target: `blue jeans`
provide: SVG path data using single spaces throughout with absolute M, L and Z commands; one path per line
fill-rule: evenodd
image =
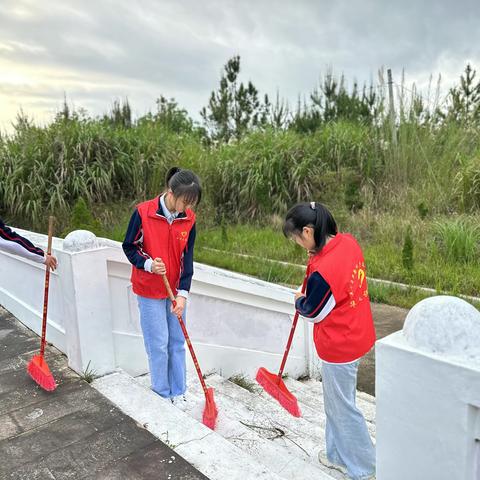
M 327 459 L 331 462 L 346 468 L 350 478 L 354 480 L 361 480 L 375 473 L 375 450 L 367 428 L 366 422 L 361 412 L 356 405 L 356 394 L 357 374 L 359 361 L 345 365 L 322 362 L 322 380 L 324 396 L 324 405 L 326 416 L 326 449 Z
M 169 398 L 184 394 L 186 389 L 186 374 L 185 339 L 176 315 L 170 311 L 171 301 L 167 299 L 154 299 L 137 296 L 141 324 L 146 352 L 148 357 L 152 386 L 152 390 L 163 397 Z

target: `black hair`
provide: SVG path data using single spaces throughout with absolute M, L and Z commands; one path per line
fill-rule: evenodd
M 187 203 L 197 205 L 200 203 L 202 194 L 202 189 L 200 181 L 197 175 L 191 171 L 182 169 L 178 167 L 173 167 L 166 173 L 166 187 L 171 190 L 176 198 L 183 197 Z
M 323 204 L 316 202 L 304 202 L 296 205 L 289 210 L 286 216 L 283 228 L 284 235 L 289 238 L 295 235 L 301 235 L 304 227 L 312 227 L 314 230 L 314 238 L 317 250 L 320 250 L 325 244 L 328 236 L 335 236 L 338 232 L 336 223 L 331 213 Z

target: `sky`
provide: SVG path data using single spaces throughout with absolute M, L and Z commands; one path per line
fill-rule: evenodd
M 235 54 L 241 57 L 241 81 L 251 80 L 261 93 L 267 93 L 273 98 L 277 92 L 294 106 L 299 96 L 308 95 L 330 69 L 352 81 L 378 83 L 378 70 L 382 67 L 392 69 L 394 81 L 399 84 L 404 69 L 407 86 L 414 82 L 425 93 L 431 75 L 436 79 L 441 73 L 443 94 L 457 80 L 468 62 L 480 71 L 480 0 L 404 0 L 395 2 L 388 0 L 294 0 L 137 0 L 1 0 L 0 19 L 0 131 L 9 130 L 20 108 L 40 125 L 49 122 L 61 107 L 65 94 L 71 107 L 85 109 L 92 115 L 100 115 L 110 110 L 114 100 L 128 98 L 136 117 L 155 109 L 155 99 L 162 95 L 172 97 L 197 120 L 200 109 L 208 103 L 210 92 L 217 87 L 224 63 Z

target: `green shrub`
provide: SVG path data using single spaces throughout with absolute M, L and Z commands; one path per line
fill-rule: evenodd
M 65 236 L 72 231 L 77 230 L 88 230 L 100 236 L 103 235 L 102 227 L 99 221 L 94 218 L 84 199 L 79 197 L 73 208 L 69 223 L 67 227 L 63 232 L 63 236 Z
M 417 210 L 420 217 L 423 221 L 426 218 L 429 212 L 429 210 L 425 203 L 423 201 L 418 204 L 417 205 Z
M 409 271 L 413 269 L 414 262 L 413 249 L 412 230 L 409 226 L 405 235 L 404 243 L 402 251 L 402 262 L 405 269 Z
M 363 207 L 364 203 L 361 198 L 361 177 L 357 175 L 352 175 L 347 179 L 347 183 L 345 191 L 345 203 L 348 209 L 354 212 L 361 209 Z
M 471 211 L 480 208 L 480 156 L 461 162 L 460 168 L 454 179 L 454 194 L 458 200 L 463 211 Z
M 436 222 L 434 227 L 436 235 L 436 239 L 441 252 L 446 260 L 457 262 L 468 263 L 477 262 L 478 258 L 480 237 L 480 227 L 471 223 L 464 218 L 460 217 L 455 219 Z

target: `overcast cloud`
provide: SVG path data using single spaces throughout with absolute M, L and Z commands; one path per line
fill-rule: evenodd
M 207 104 L 210 91 L 217 86 L 222 67 L 231 56 L 238 54 L 242 57 L 242 80 L 251 79 L 261 92 L 274 96 L 277 90 L 294 105 L 299 94 L 308 95 L 330 66 L 350 80 L 377 82 L 377 70 L 383 66 L 392 68 L 395 80 L 400 82 L 401 70 L 405 69 L 408 82 L 415 81 L 422 88 L 426 87 L 430 75 L 442 74 L 444 90 L 457 79 L 468 61 L 480 70 L 480 2 L 473 0 L 431 0 L 427 1 L 347 0 L 332 1 L 230 0 L 145 0 L 141 1 L 115 0 L 41 0 L 2 0 L 0 15 L 0 128 L 7 129 L 20 107 L 39 122 L 49 121 L 63 101 L 64 91 L 73 106 L 86 108 L 91 114 L 102 114 L 109 109 L 114 99 L 128 97 L 136 114 L 140 115 L 155 107 L 155 99 L 161 94 L 174 98 L 196 119 L 201 107 Z

